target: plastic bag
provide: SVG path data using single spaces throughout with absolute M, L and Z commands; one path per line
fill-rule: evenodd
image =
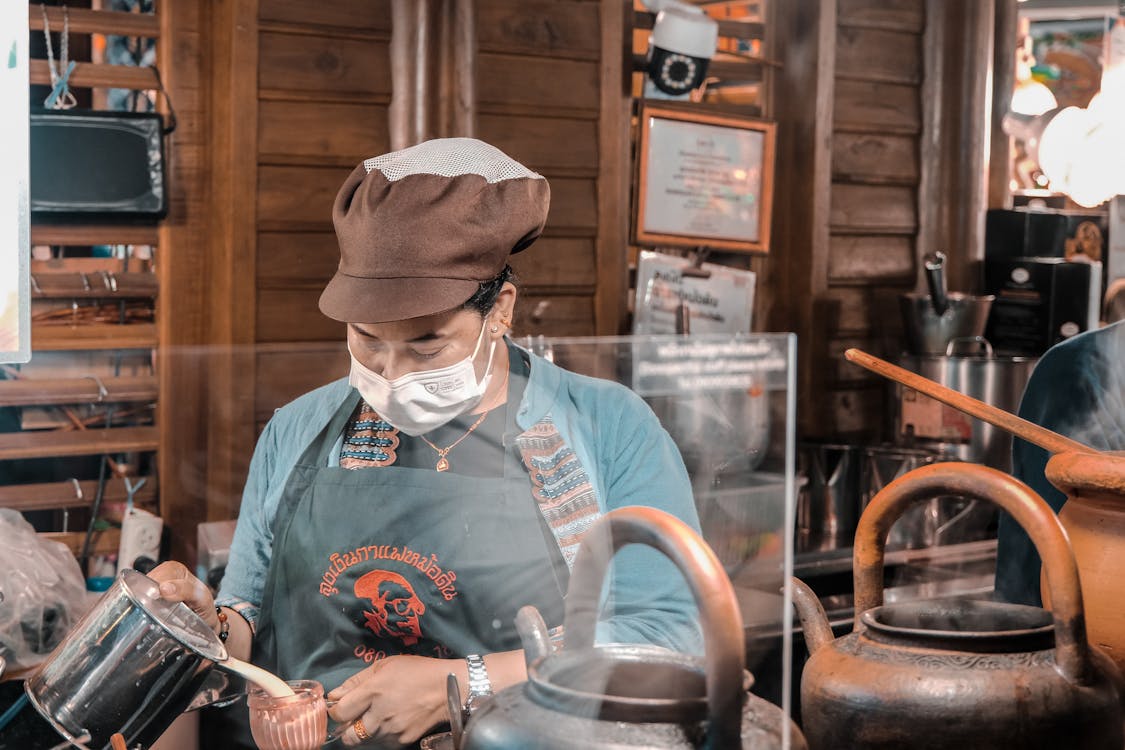
M 84 579 L 76 559 L 64 544 L 40 537 L 18 511 L 0 507 L 0 655 L 7 663 L 7 670 L 12 671 L 34 667 L 45 658 L 98 597 L 86 591 Z

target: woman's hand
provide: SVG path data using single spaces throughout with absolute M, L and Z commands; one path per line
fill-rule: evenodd
M 165 600 L 184 603 L 203 619 L 213 631 L 218 632 L 219 623 L 212 594 L 209 588 L 182 564 L 174 561 L 168 561 L 160 564 L 147 575 L 160 584 L 160 594 Z
M 431 658 L 412 655 L 396 655 L 380 660 L 347 680 L 326 697 L 339 701 L 329 712 L 330 718 L 341 723 L 350 723 L 360 718 L 370 738 L 369 742 L 380 747 L 394 748 L 413 744 L 437 725 L 448 720 L 446 705 L 446 675 L 451 672 L 456 673 L 463 663 L 456 660 Z M 352 726 L 341 738 L 346 745 L 362 744 Z

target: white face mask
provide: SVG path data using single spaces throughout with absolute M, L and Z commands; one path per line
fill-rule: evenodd
M 490 380 L 496 341 L 491 344 L 488 363 L 483 378 L 478 382 L 473 364 L 484 337 L 484 325 L 472 355 L 452 365 L 439 369 L 408 373 L 393 380 L 388 380 L 365 366 L 351 352 L 351 368 L 349 382 L 380 417 L 407 435 L 418 436 L 443 425 L 474 407 L 481 401 Z

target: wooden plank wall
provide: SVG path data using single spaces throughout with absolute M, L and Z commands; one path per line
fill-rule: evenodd
M 239 0 L 209 10 L 212 87 L 210 119 L 213 141 L 210 198 L 215 227 L 209 255 L 214 280 L 208 333 L 214 346 L 209 362 L 207 461 L 208 514 L 217 518 L 236 515 L 254 440 L 274 410 L 300 394 L 348 372 L 344 327 L 324 317 L 317 308 L 318 296 L 336 268 L 338 252 L 331 222 L 331 206 L 338 187 L 360 160 L 389 150 L 388 113 L 393 89 L 390 64 L 391 18 L 390 0 L 338 0 L 330 4 L 297 0 Z M 607 47 L 619 52 L 625 6 L 613 0 L 476 0 L 478 134 L 550 179 L 553 206 L 544 238 L 513 262 L 523 291 L 514 325 L 515 334 L 586 335 L 617 332 L 623 303 L 626 178 L 622 166 L 628 147 L 627 96 L 612 85 L 621 79 L 621 59 L 602 54 Z
M 901 330 L 896 296 L 915 287 L 918 255 L 920 152 L 923 127 L 922 111 L 924 0 L 837 0 L 828 238 L 825 288 L 813 316 L 822 322 L 828 335 L 820 339 L 812 356 L 829 364 L 821 369 L 825 406 L 831 406 L 830 419 L 815 419 L 815 428 L 824 436 L 872 435 L 882 429 L 885 382 L 842 360 L 843 349 L 853 346 L 884 356 L 895 356 Z
M 478 56 L 477 60 L 478 136 L 545 176 L 552 186 L 552 205 L 545 235 L 525 253 L 512 258 L 521 291 L 514 322 L 514 335 L 592 336 L 598 330 L 597 301 L 599 278 L 599 217 L 605 216 L 608 229 L 614 218 L 611 196 L 599 206 L 599 179 L 602 175 L 603 153 L 599 140 L 603 87 L 615 83 L 602 77 L 602 3 L 589 0 L 477 0 Z M 615 332 L 616 321 L 603 321 L 604 332 Z M 605 271 L 613 276 L 612 258 L 607 255 Z

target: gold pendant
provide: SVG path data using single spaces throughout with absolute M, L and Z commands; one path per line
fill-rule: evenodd
M 436 466 L 436 470 L 439 472 L 443 472 L 449 470 L 449 463 L 444 456 L 438 459 Z

